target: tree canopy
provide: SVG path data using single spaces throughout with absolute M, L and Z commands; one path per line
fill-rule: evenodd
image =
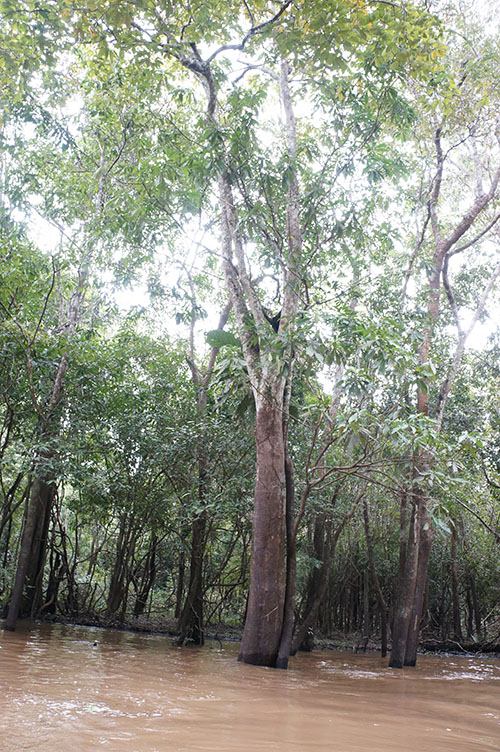
M 493 583 L 499 534 L 496 381 L 500 155 L 498 22 L 478 22 L 478 4 L 335 0 L 204 2 L 40 2 L 0 2 L 1 257 L 0 595 L 11 630 L 19 615 L 56 614 L 122 621 L 155 613 L 177 621 L 179 641 L 203 642 L 206 623 L 224 619 L 244 626 L 239 660 L 283 668 L 315 630 L 380 631 L 385 652 L 391 622 L 392 666 L 415 664 L 420 627 L 443 638 L 491 636 L 500 619 Z

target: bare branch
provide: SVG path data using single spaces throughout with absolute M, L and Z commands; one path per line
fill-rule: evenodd
M 487 227 L 476 236 L 468 242 L 461 246 L 450 251 L 447 255 L 450 257 L 459 253 L 467 249 L 475 244 L 491 230 L 496 224 L 500 219 L 500 213 L 494 217 L 494 219 L 486 226 Z
M 207 58 L 206 63 L 210 63 L 220 54 L 225 51 L 236 50 L 243 50 L 245 46 L 252 36 L 263 31 L 267 27 L 275 23 L 284 14 L 287 9 L 295 0 L 287 0 L 273 17 L 257 25 L 253 26 L 246 34 L 239 44 L 230 44 L 224 45 L 219 48 Z

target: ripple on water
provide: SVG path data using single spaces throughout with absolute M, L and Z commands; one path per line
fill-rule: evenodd
M 2 651 L 0 681 L 0 749 L 50 752 L 57 748 L 86 752 L 102 746 L 111 752 L 202 752 L 286 752 L 386 752 L 500 750 L 500 716 L 498 696 L 499 664 L 491 660 L 424 657 L 416 668 L 400 671 L 385 668 L 387 662 L 372 654 L 317 653 L 295 657 L 287 673 L 236 663 L 237 645 L 229 646 L 223 651 L 173 649 L 168 638 L 62 627 L 43 627 L 27 634 L 15 633 L 15 637 L 0 637 Z

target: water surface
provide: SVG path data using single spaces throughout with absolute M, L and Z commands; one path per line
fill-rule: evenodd
M 100 749 L 119 752 L 324 752 L 355 752 L 500 750 L 500 663 L 492 659 L 420 656 L 417 668 L 400 671 L 386 668 L 387 661 L 374 654 L 319 652 L 296 656 L 287 672 L 237 664 L 237 644 L 208 644 L 204 649 L 174 647 L 169 637 L 73 627 L 44 625 L 9 633 L 0 631 L 0 751 L 28 750 L 39 752 L 87 752 Z

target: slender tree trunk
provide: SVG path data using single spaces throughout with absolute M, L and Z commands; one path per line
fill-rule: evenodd
M 176 590 L 175 618 L 179 619 L 181 612 L 184 587 L 185 567 L 185 552 L 181 550 L 179 557 L 178 574 Z
M 54 557 L 51 555 L 51 562 L 47 588 L 45 594 L 45 601 L 41 609 L 41 613 L 54 615 L 57 609 L 57 605 L 59 588 L 65 566 L 61 562 L 61 555 L 57 550 Z
M 370 598 L 369 595 L 369 573 L 367 568 L 365 568 L 362 575 L 362 613 L 361 634 L 361 638 L 358 650 L 366 651 L 370 636 L 371 630 Z
M 285 594 L 285 507 L 286 497 L 285 454 L 281 405 L 283 400 L 257 400 L 256 431 L 257 457 L 257 472 L 254 502 L 253 533 L 250 574 L 250 585 L 246 620 L 240 649 L 239 660 L 251 664 L 275 667 L 282 634 Z
M 469 579 L 470 589 L 473 607 L 475 628 L 476 632 L 475 640 L 480 640 L 482 635 L 483 628 L 482 627 L 482 623 L 481 610 L 479 604 L 475 582 L 474 576 L 469 573 Z
M 366 543 L 369 567 L 373 585 L 375 590 L 380 615 L 381 627 L 381 656 L 385 657 L 387 653 L 387 607 L 381 587 L 376 567 L 373 545 L 373 541 L 371 535 L 369 520 L 369 513 L 367 501 L 363 499 L 363 517 Z
M 320 567 L 312 570 L 308 579 L 305 605 L 300 625 L 293 640 L 292 655 L 299 650 L 309 652 L 313 646 L 313 631 L 316 625 L 321 604 L 325 596 L 328 585 L 328 574 L 333 554 L 332 545 L 332 522 L 327 521 L 324 514 L 318 514 L 314 520 L 313 543 L 314 558 L 321 562 Z
M 457 533 L 455 524 L 453 524 L 450 544 L 451 570 L 452 601 L 453 621 L 453 629 L 454 639 L 461 643 L 463 639 L 460 612 L 459 583 L 457 561 Z
M 152 533 L 140 585 L 137 591 L 133 612 L 135 617 L 139 617 L 143 613 L 148 601 L 149 595 L 154 584 L 156 576 L 156 552 L 158 541 L 157 535 Z
M 128 515 L 122 514 L 120 521 L 119 533 L 116 546 L 114 563 L 108 593 L 106 609 L 106 616 L 110 617 L 117 614 L 122 606 L 124 594 L 124 586 L 128 562 L 127 561 L 129 526 Z

